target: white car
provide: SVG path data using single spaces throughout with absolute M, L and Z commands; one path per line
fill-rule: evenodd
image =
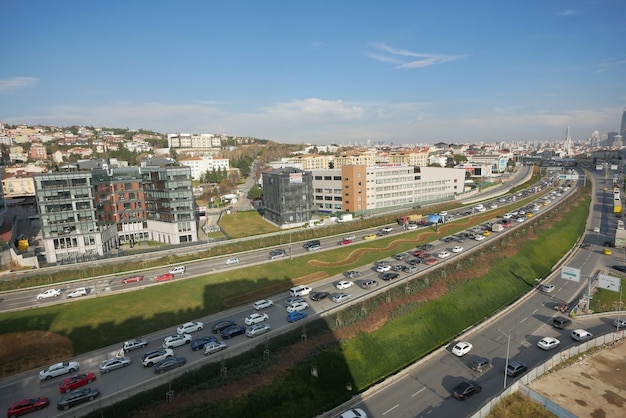
M 502 217 L 504 219 L 511 219 L 512 217 L 513 216 L 509 213 L 505 213 Z
M 87 289 L 83 287 L 79 288 L 77 288 L 73 290 L 67 294 L 67 298 L 73 298 L 87 295 Z
M 391 233 L 393 230 L 393 228 L 391 227 L 385 227 L 381 229 L 381 232 L 385 234 Z
M 38 294 L 37 296 L 37 300 L 40 300 L 52 297 L 56 297 L 60 296 L 61 292 L 59 289 L 48 289 L 43 292 Z
M 474 238 L 474 240 L 479 241 L 486 239 L 484 235 L 475 235 Z
M 353 286 L 353 282 L 349 281 L 340 281 L 336 284 L 336 288 L 340 290 L 346 289 L 352 286 Z
M 456 246 L 452 248 L 452 252 L 457 253 L 458 253 L 462 252 L 464 248 L 461 246 Z
M 131 364 L 131 358 L 126 356 L 122 357 L 115 357 L 104 361 L 100 364 L 99 369 L 100 373 L 107 373 L 111 371 L 119 368 L 126 367 Z
M 550 293 L 554 291 L 555 289 L 555 285 L 551 284 L 545 284 L 540 287 L 540 290 L 545 293 Z
M 136 338 L 131 340 L 124 342 L 123 346 L 123 350 L 125 353 L 131 351 L 141 348 L 145 348 L 146 347 L 148 343 L 146 339 L 145 339 Z
M 351 294 L 343 293 L 337 293 L 339 294 L 334 294 L 331 298 L 333 302 L 340 303 L 344 302 L 351 298 L 352 296 Z
M 214 341 L 216 342 L 211 342 L 205 345 L 203 352 L 207 356 L 223 350 L 227 348 L 227 344 L 225 342 L 221 341 Z
M 438 253 L 437 257 L 443 259 L 449 257 L 450 255 L 450 253 L 446 251 L 445 251 Z
M 391 265 L 378 265 L 376 269 L 376 271 L 382 273 L 389 272 L 391 269 Z
M 358 408 L 354 408 L 349 410 L 342 413 L 338 418 L 367 418 L 367 415 L 362 409 Z
M 192 339 L 192 336 L 188 334 L 184 334 L 180 335 L 179 334 L 175 335 L 172 335 L 165 338 L 162 345 L 163 348 L 170 349 L 191 343 Z
M 174 351 L 171 349 L 160 349 L 145 353 L 142 357 L 142 363 L 144 367 L 150 367 L 162 360 L 169 358 L 174 356 Z
M 598 227 L 594 227 L 593 230 L 593 232 L 598 233 L 600 232 L 600 228 Z
M 40 372 L 39 375 L 40 380 L 47 380 L 52 378 L 58 376 L 65 374 L 72 373 L 79 370 L 79 363 L 75 361 L 66 362 L 56 363 L 49 366 Z
M 559 346 L 560 342 L 558 339 L 551 337 L 544 337 L 538 342 L 537 346 L 542 349 L 547 351 L 555 348 Z
M 577 340 L 575 341 L 583 342 L 589 340 L 593 338 L 593 334 L 583 329 L 577 329 L 573 331 L 572 330 L 571 335 L 572 339 Z
M 226 265 L 230 265 L 239 264 L 239 260 L 238 257 L 231 257 L 233 258 L 228 258 L 225 262 Z
M 472 343 L 461 341 L 456 344 L 452 349 L 452 353 L 457 356 L 459 357 L 463 356 L 469 352 L 473 347 Z
M 349 235 L 345 237 L 342 239 L 345 241 L 353 241 L 357 238 L 356 237 L 355 235 Z
M 525 219 L 524 217 L 518 217 L 516 220 L 516 222 L 521 223 L 522 223 L 526 220 Z
M 306 310 L 309 306 L 310 305 L 306 302 L 296 302 L 287 306 L 287 312 L 291 312 L 300 311 Z
M 257 324 L 247 328 L 246 332 L 246 336 L 249 337 L 255 337 L 255 336 L 263 334 L 270 331 L 271 329 L 270 325 L 266 324 Z
M 414 230 L 418 228 L 418 225 L 413 223 L 410 223 L 406 225 L 406 228 L 409 230 Z
M 202 322 L 196 321 L 192 321 L 194 322 L 188 322 L 183 324 L 177 328 L 177 333 L 180 334 L 185 334 L 202 330 L 204 328 L 204 324 Z
M 251 325 L 260 323 L 269 319 L 269 316 L 265 313 L 253 313 L 246 317 L 244 321 L 246 325 Z
M 258 311 L 262 309 L 268 308 L 272 306 L 274 306 L 274 302 L 270 300 L 265 299 L 257 301 L 253 305 L 254 309 Z

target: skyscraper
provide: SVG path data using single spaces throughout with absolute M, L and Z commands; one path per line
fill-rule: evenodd
M 622 136 L 622 137 L 626 136 L 626 108 L 625 106 L 623 113 L 621 121 L 620 131 L 619 132 Z

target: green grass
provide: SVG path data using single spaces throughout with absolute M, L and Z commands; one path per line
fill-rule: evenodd
M 258 211 L 245 211 L 228 214 L 223 214 L 220 219 L 219 225 L 225 233 L 233 239 L 259 235 L 280 231 L 280 228 L 279 228 L 262 218 Z
M 620 305 L 620 293 L 604 289 L 597 288 L 597 291 L 593 295 L 590 305 L 590 309 L 594 312 L 604 312 L 617 311 Z M 623 290 L 626 285 L 626 279 L 621 277 L 622 298 L 625 292 Z M 621 310 L 624 310 L 624 301 L 622 300 Z M 613 274 L 611 274 L 612 276 L 619 277 Z

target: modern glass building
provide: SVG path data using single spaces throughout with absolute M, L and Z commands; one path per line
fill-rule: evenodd
M 285 167 L 263 173 L 264 209 L 264 217 L 270 221 L 278 225 L 305 223 L 312 219 L 312 215 L 315 210 L 313 203 L 312 175 L 310 171 L 305 171 L 291 167 Z

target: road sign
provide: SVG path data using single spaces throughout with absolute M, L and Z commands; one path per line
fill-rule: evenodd
M 620 278 L 601 274 L 599 274 L 598 277 L 599 281 L 598 282 L 598 287 L 604 289 L 616 292 L 620 291 L 621 282 Z
M 581 282 L 580 281 L 581 272 L 580 269 L 564 266 L 562 267 L 561 278 L 563 279 L 577 282 Z

